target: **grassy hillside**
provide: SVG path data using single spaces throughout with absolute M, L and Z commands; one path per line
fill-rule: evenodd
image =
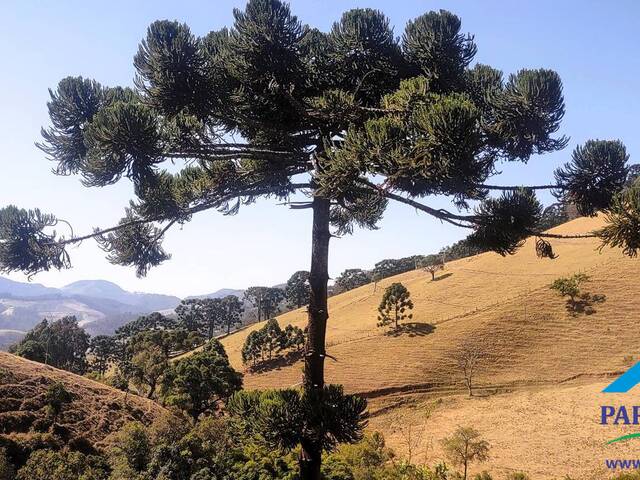
M 4 434 L 12 432 L 11 436 L 28 437 L 37 431 L 48 431 L 43 426 L 43 420 L 47 417 L 45 395 L 48 388 L 52 383 L 61 382 L 74 397 L 73 401 L 64 408 L 57 421 L 56 433 L 69 441 L 83 438 L 100 447 L 109 434 L 116 431 L 128 421 L 137 420 L 147 424 L 165 413 L 165 410 L 153 402 L 130 394 L 125 405 L 123 392 L 80 376 L 0 351 L 0 441 Z
M 374 395 L 382 389 L 413 389 L 431 385 L 457 383 L 448 354 L 466 337 L 485 344 L 491 358 L 491 366 L 479 377 L 481 381 L 493 383 L 559 380 L 582 374 L 599 374 L 621 370 L 625 356 L 640 354 L 640 348 L 632 333 L 640 331 L 635 315 L 640 309 L 640 287 L 635 280 L 639 265 L 638 260 L 624 257 L 619 250 L 597 251 L 598 240 L 587 239 L 557 240 L 552 243 L 559 258 L 553 260 L 536 258 L 531 238 L 514 256 L 502 257 L 491 252 L 449 263 L 434 283 L 429 274 L 418 270 L 385 279 L 376 286 L 367 285 L 329 299 L 328 351 L 336 360 L 327 359 L 327 380 L 345 385 L 351 391 Z M 405 324 L 400 334 L 389 335 L 388 329 L 377 328 L 377 307 L 385 287 L 399 280 L 410 290 L 415 305 L 412 322 Z M 585 287 L 586 291 L 607 296 L 605 302 L 593 305 L 593 314 L 569 315 L 565 308 L 565 301 L 547 287 L 557 277 L 582 271 L 592 277 Z M 246 386 L 259 388 L 291 385 L 300 381 L 300 365 L 292 365 L 261 374 L 247 375 Z M 233 364 L 241 369 L 240 351 L 247 334 L 261 323 L 222 339 Z M 578 233 L 597 228 L 601 222 L 597 219 L 581 218 L 556 228 L 557 233 Z M 291 323 L 303 327 L 306 322 L 305 310 L 296 310 L 278 317 L 281 326 Z
M 553 240 L 558 259 L 537 259 L 532 238 L 515 255 L 504 257 L 491 253 L 451 262 L 433 283 L 429 273 L 414 271 L 383 280 L 376 287 L 368 285 L 329 299 L 328 352 L 335 360 L 327 359 L 327 382 L 344 384 L 346 389 L 370 397 L 373 428 L 380 428 L 391 438 L 391 445 L 403 451 L 401 423 L 391 419 L 407 413 L 417 395 L 428 399 L 455 398 L 439 409 L 441 413 L 428 422 L 431 444 L 436 445 L 459 424 L 478 425 L 490 439 L 502 434 L 508 439 L 521 424 L 520 416 L 528 418 L 530 430 L 508 442 L 495 439 L 491 459 L 485 468 L 506 469 L 509 465 L 536 473 L 535 478 L 559 478 L 567 473 L 582 478 L 602 464 L 601 444 L 611 432 L 602 431 L 599 439 L 590 438 L 601 427 L 594 424 L 598 414 L 598 387 L 588 387 L 591 409 L 579 414 L 590 426 L 575 433 L 577 440 L 566 445 L 580 445 L 574 465 L 565 470 L 554 470 L 553 464 L 567 466 L 554 452 L 566 451 L 561 443 L 541 448 L 563 417 L 570 425 L 577 407 L 570 405 L 586 394 L 579 388 L 567 388 L 567 381 L 590 385 L 625 369 L 632 360 L 640 357 L 638 313 L 640 309 L 639 260 L 626 257 L 618 250 L 597 251 L 598 241 L 589 239 Z M 411 323 L 406 323 L 398 335 L 377 327 L 376 310 L 385 287 L 400 280 L 410 291 L 415 306 Z M 489 356 L 476 376 L 485 397 L 464 401 L 462 376 L 450 355 L 462 342 L 469 339 L 483 345 Z M 554 278 L 582 271 L 592 277 L 583 290 L 607 299 L 591 306 L 591 313 L 568 314 L 565 301 L 548 288 Z M 246 388 L 286 387 L 301 382 L 301 362 L 263 373 L 245 375 Z M 222 339 L 233 364 L 241 369 L 240 351 L 247 334 L 259 324 Z M 580 218 L 552 230 L 557 233 L 580 233 L 600 227 L 601 218 Z M 306 322 L 305 311 L 299 310 L 279 316 L 281 326 L 291 323 L 303 327 Z M 541 407 L 556 396 L 565 396 L 557 418 Z M 526 456 L 517 453 L 529 449 Z M 439 456 L 437 447 L 431 455 Z

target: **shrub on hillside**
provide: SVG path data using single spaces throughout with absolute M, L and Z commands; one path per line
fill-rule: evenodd
M 486 471 L 481 472 L 483 473 L 476 474 L 473 478 L 473 480 L 493 480 L 493 477 Z
M 66 390 L 64 384 L 58 382 L 50 385 L 46 391 L 45 398 L 48 416 L 51 417 L 52 421 L 54 424 L 66 404 L 71 403 L 74 397 L 71 393 Z
M 562 297 L 569 297 L 570 303 L 575 303 L 576 298 L 581 294 L 580 286 L 589 280 L 589 275 L 578 273 L 571 276 L 563 277 L 554 280 L 550 287 L 553 290 L 557 291 Z
M 526 473 L 522 472 L 512 472 L 514 473 L 510 473 L 507 477 L 506 480 L 531 480 L 531 478 Z

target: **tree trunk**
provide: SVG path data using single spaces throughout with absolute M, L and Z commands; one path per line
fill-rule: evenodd
M 151 385 L 150 383 L 150 389 L 147 395 L 147 398 L 152 400 L 153 394 L 154 396 L 156 385 L 154 381 Z
M 315 196 L 313 202 L 312 254 L 309 280 L 310 288 L 310 299 L 308 309 L 308 330 L 305 348 L 304 387 L 307 392 L 322 392 L 324 385 L 325 338 L 328 315 L 327 306 L 328 254 L 330 236 L 329 225 L 330 200 Z M 314 441 L 306 439 L 301 443 L 300 462 L 301 480 L 319 480 L 322 454 L 322 445 Z

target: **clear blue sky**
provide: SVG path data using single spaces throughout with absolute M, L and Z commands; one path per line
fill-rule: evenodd
M 0 6 L 3 23 L 0 39 L 2 70 L 0 77 L 0 163 L 0 206 L 12 203 L 24 207 L 39 207 L 71 222 L 79 233 L 97 226 L 109 226 L 118 220 L 131 195 L 131 185 L 125 182 L 113 187 L 86 189 L 73 177 L 57 177 L 50 173 L 51 166 L 34 146 L 41 126 L 49 124 L 46 110 L 47 90 L 68 74 L 91 77 L 107 85 L 131 85 L 133 74 L 132 58 L 149 23 L 157 19 L 175 19 L 188 23 L 198 36 L 232 23 L 232 7 L 244 5 L 239 1 L 123 1 L 93 2 L 70 0 L 64 2 L 5 0 Z M 562 152 L 532 159 L 528 165 L 504 165 L 501 182 L 530 183 L 550 181 L 554 168 L 567 160 L 574 146 L 590 138 L 623 139 L 635 163 L 640 161 L 640 145 L 637 136 L 640 66 L 637 31 L 640 3 L 633 1 L 525 1 L 293 0 L 290 5 L 301 20 L 326 31 L 345 9 L 368 6 L 387 13 L 399 37 L 407 20 L 432 9 L 447 9 L 462 17 L 464 31 L 475 34 L 478 47 L 477 60 L 511 73 L 523 67 L 556 69 L 564 81 L 567 110 L 561 133 L 571 136 L 571 144 Z M 73 270 L 37 274 L 35 281 L 56 287 L 80 279 L 101 278 L 114 281 L 128 289 L 185 295 L 209 292 L 219 288 L 280 283 L 296 270 L 308 268 L 310 253 L 310 211 L 293 211 L 266 201 L 243 209 L 234 217 L 224 217 L 214 211 L 201 214 L 181 230 L 170 231 L 164 245 L 174 258 L 139 280 L 131 269 L 110 265 L 92 241 L 72 250 Z M 333 276 L 348 267 L 371 267 L 378 259 L 432 252 L 464 236 L 465 232 L 447 227 L 402 205 L 390 207 L 378 231 L 357 231 L 353 236 L 332 241 L 329 270 Z M 433 199 L 432 205 L 445 205 L 441 199 Z M 10 278 L 24 280 L 18 273 Z

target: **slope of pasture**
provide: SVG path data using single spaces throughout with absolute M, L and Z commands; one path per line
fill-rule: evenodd
M 126 423 L 135 420 L 148 424 L 168 412 L 154 402 L 129 394 L 125 402 L 125 393 L 90 379 L 6 353 L 0 351 L 0 444 L 11 439 L 26 439 L 35 433 L 48 431 L 49 426 L 47 409 L 46 392 L 50 385 L 60 381 L 73 396 L 72 402 L 64 407 L 56 422 L 55 431 L 59 436 L 68 441 L 88 440 L 93 444 L 102 446 L 109 434 L 115 432 Z
M 509 392 L 493 394 L 489 391 L 480 391 L 472 399 L 463 394 L 441 396 L 430 394 L 413 394 L 376 399 L 371 403 L 372 415 L 369 425 L 371 429 L 384 432 L 387 443 L 402 457 L 411 456 L 411 461 L 433 465 L 444 458 L 440 440 L 452 434 L 458 426 L 470 426 L 476 429 L 490 445 L 488 461 L 481 463 L 472 463 L 470 471 L 474 475 L 484 470 L 490 471 L 494 479 L 504 479 L 511 473 L 518 471 L 526 472 L 532 480 L 602 480 L 611 478 L 616 474 L 605 466 L 605 460 L 638 459 L 639 439 L 623 441 L 608 445 L 606 441 L 638 431 L 637 426 L 600 425 L 600 405 L 637 405 L 640 401 L 640 394 L 637 389 L 625 394 L 605 394 L 600 391 L 608 384 L 602 379 L 596 381 L 581 379 L 557 385 L 540 387 L 521 387 Z M 397 403 L 395 408 L 388 408 L 393 403 Z
M 482 343 L 488 354 L 487 366 L 479 372 L 478 381 L 485 384 L 528 384 L 561 381 L 574 376 L 610 373 L 623 369 L 627 356 L 638 356 L 640 348 L 636 341 L 640 328 L 636 317 L 640 309 L 640 286 L 637 281 L 639 260 L 623 256 L 620 250 L 606 249 L 599 253 L 597 239 L 552 240 L 558 259 L 537 259 L 534 248 L 535 240 L 530 238 L 515 255 L 504 257 L 490 253 L 450 262 L 437 281 L 431 281 L 429 273 L 414 271 L 383 280 L 377 286 L 367 285 L 329 299 L 329 319 L 327 335 L 327 370 L 327 382 L 344 384 L 347 390 L 374 397 L 400 391 L 414 391 L 461 386 L 461 378 L 450 355 L 465 338 Z M 392 335 L 385 329 L 376 327 L 377 307 L 385 287 L 399 280 L 410 290 L 415 305 L 412 322 L 405 323 L 401 332 Z M 584 289 L 593 295 L 606 295 L 605 302 L 592 304 L 592 314 L 568 315 L 563 299 L 549 289 L 549 284 L 557 277 L 583 271 L 592 277 Z M 246 388 L 282 387 L 300 383 L 301 363 L 295 363 L 263 373 L 245 375 Z M 256 324 L 222 340 L 233 364 L 242 369 L 240 351 L 247 334 L 262 324 Z M 602 225 L 600 218 L 580 218 L 556 228 L 552 232 L 568 234 L 588 232 Z M 296 310 L 278 317 L 282 327 L 290 323 L 303 327 L 306 322 L 305 310 Z

